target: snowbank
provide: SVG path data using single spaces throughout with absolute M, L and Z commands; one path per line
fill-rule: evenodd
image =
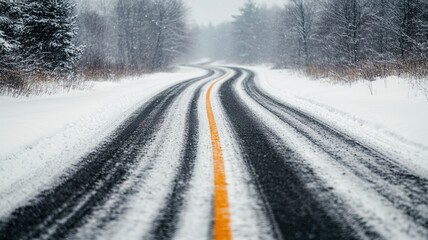
M 203 70 L 191 68 L 181 68 L 177 73 L 161 73 L 123 79 L 116 82 L 93 82 L 93 88 L 86 90 L 48 96 L 38 96 L 26 98 L 0 97 L 0 209 L 12 209 L 21 202 L 37 193 L 63 173 L 68 168 L 77 162 L 83 155 L 91 150 L 112 133 L 117 126 L 146 101 L 159 92 L 176 83 L 205 74 Z M 8 213 L 0 211 L 0 217 Z
M 265 67 L 254 68 L 259 77 L 258 85 L 281 101 L 296 107 L 309 113 L 338 128 L 342 131 L 364 142 L 369 146 L 387 151 L 395 155 L 399 155 L 405 165 L 427 176 L 428 170 L 428 100 L 423 91 L 414 87 L 409 80 L 397 77 L 392 77 L 372 82 L 363 81 L 351 84 L 339 84 L 327 79 L 315 80 L 291 70 L 270 70 Z

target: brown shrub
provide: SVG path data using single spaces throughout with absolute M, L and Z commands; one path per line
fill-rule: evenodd
M 428 78 L 428 62 L 424 61 L 412 61 L 408 60 L 397 63 L 383 62 L 368 62 L 350 66 L 320 66 L 314 65 L 304 68 L 304 72 L 308 75 L 317 78 L 329 78 L 338 81 L 350 82 L 362 79 L 373 81 L 379 78 L 384 78 L 390 76 L 402 76 L 414 79 L 423 79 Z

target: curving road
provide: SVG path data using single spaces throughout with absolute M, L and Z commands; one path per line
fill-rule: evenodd
M 236 67 L 204 67 L 206 74 L 177 84 L 159 93 L 143 105 L 101 145 L 64 174 L 61 180 L 18 209 L 14 209 L 10 215 L 0 220 L 0 239 L 255 239 L 428 239 L 428 176 L 420 176 L 400 164 L 398 157 L 372 148 L 294 106 L 275 99 L 259 87 L 255 73 L 247 69 Z

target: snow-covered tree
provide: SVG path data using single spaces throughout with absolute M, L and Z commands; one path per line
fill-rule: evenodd
M 281 58 L 276 58 L 277 65 L 282 66 L 292 65 L 303 66 L 307 66 L 311 61 L 314 51 L 315 19 L 316 17 L 315 8 L 316 6 L 314 0 L 291 0 L 283 9 L 280 14 L 277 32 L 276 36 L 277 48 L 276 54 L 280 54 Z
M 363 61 L 371 46 L 370 45 L 369 38 L 372 32 L 372 28 L 374 20 L 373 1 L 371 0 L 328 0 L 323 6 L 320 25 L 319 26 L 319 35 L 324 52 L 323 55 L 328 56 L 330 61 L 332 61 L 336 64 L 356 64 L 359 62 Z
M 302 0 L 291 0 L 285 6 L 277 28 L 275 60 L 278 66 L 288 66 L 292 65 L 300 67 L 305 65 L 317 68 L 316 72 L 325 71 L 329 74 L 333 72 L 337 76 L 346 72 L 355 77 L 362 76 L 371 79 L 392 71 L 412 71 L 414 75 L 418 71 L 425 72 L 428 64 L 428 1 L 424 0 L 324 0 L 320 1 Z
M 91 10 L 87 10 L 79 14 L 78 24 L 79 28 L 78 42 L 85 46 L 80 63 L 81 70 L 88 74 L 92 75 L 98 74 L 102 74 L 97 71 L 106 70 L 109 64 L 107 55 L 109 54 L 108 49 L 107 42 L 109 39 L 107 36 L 107 21 L 105 17 L 101 16 L 96 12 Z
M 188 38 L 188 33 L 185 21 L 185 8 L 182 0 L 118 0 L 116 8 L 118 31 L 119 62 L 122 67 L 129 71 L 158 71 L 169 67 L 174 61 L 179 56 L 186 50 Z
M 428 7 L 428 2 L 425 0 L 395 0 L 392 13 L 395 18 L 395 25 L 394 30 L 397 31 L 400 55 L 404 59 L 409 57 L 413 58 L 420 54 L 426 55 L 427 50 L 425 47 L 428 40 L 428 21 L 427 17 Z
M 27 65 L 33 70 L 39 71 L 60 72 L 66 72 L 72 70 L 76 65 L 82 50 L 74 44 L 74 40 L 77 34 L 76 22 L 76 18 L 73 12 L 74 6 L 69 0 L 25 0 L 22 8 L 24 28 L 22 39 L 23 54 Z
M 185 21 L 185 8 L 182 0 L 154 0 L 154 18 L 151 22 L 151 29 L 154 33 L 154 50 L 152 57 L 151 70 L 154 71 L 160 70 L 170 66 L 172 62 L 186 50 L 187 38 L 188 34 Z
M 19 6 L 15 2 L 7 0 L 0 0 L 0 74 L 4 74 L 8 72 L 16 70 L 18 63 L 19 65 L 20 56 L 19 52 L 20 44 L 19 39 L 22 31 L 22 27 L 21 14 Z
M 22 58 L 20 52 L 20 36 L 22 32 L 22 26 L 20 5 L 14 1 L 6 0 L 0 0 L 0 87 L 13 88 L 18 88 L 22 85 L 23 81 L 21 72 L 22 66 L 21 62 Z
M 234 17 L 234 37 L 236 48 L 237 57 L 240 62 L 245 63 L 257 63 L 261 61 L 262 48 L 265 37 L 263 33 L 263 17 L 261 9 L 257 5 L 254 1 L 248 0 L 240 10 L 240 14 Z

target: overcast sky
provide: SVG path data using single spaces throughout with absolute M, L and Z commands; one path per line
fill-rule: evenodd
M 189 17 L 190 23 L 195 24 L 203 24 L 205 25 L 210 23 L 217 24 L 222 22 L 232 20 L 232 15 L 236 15 L 238 13 L 239 9 L 247 0 L 184 0 L 189 8 Z M 266 4 L 267 6 L 271 6 L 275 4 L 279 6 L 283 4 L 287 0 L 256 0 L 254 1 L 260 4 Z

